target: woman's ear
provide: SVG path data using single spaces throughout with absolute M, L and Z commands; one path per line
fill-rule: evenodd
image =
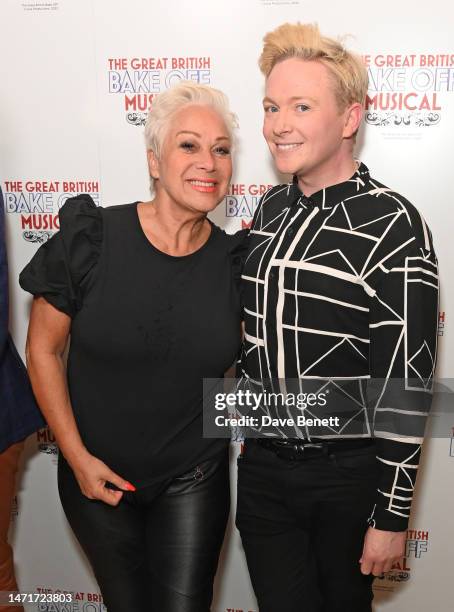
M 147 155 L 149 171 L 150 176 L 154 179 L 159 179 L 159 163 L 158 159 L 155 154 L 151 149 L 147 151 Z

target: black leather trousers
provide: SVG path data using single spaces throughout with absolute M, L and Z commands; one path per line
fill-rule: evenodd
M 61 456 L 59 463 L 59 493 L 66 516 L 90 562 L 109 612 L 209 612 L 213 593 L 213 583 L 230 507 L 228 451 L 219 456 L 204 462 L 177 478 L 125 494 L 116 508 L 99 501 L 90 500 L 82 494 L 71 469 Z

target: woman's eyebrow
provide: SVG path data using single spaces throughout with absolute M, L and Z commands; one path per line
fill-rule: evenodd
M 177 132 L 176 136 L 180 135 L 181 134 L 191 134 L 201 138 L 201 134 L 200 133 L 189 130 L 182 130 L 178 132 Z M 215 141 L 224 140 L 229 140 L 231 139 L 227 136 L 223 136 L 225 135 L 221 136 L 218 136 L 215 140 Z

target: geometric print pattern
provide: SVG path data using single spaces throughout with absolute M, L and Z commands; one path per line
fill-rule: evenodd
M 259 390 L 267 380 L 274 391 L 285 392 L 291 381 L 319 383 L 318 390 L 334 389 L 353 415 L 337 429 L 330 426 L 317 432 L 316 438 L 375 436 L 381 476 L 373 518 L 377 527 L 396 530 L 405 529 L 408 521 L 425 423 L 430 404 L 437 348 L 438 292 L 438 269 L 430 232 L 420 213 L 403 197 L 372 178 L 365 164 L 358 164 L 358 170 L 349 180 L 305 197 L 295 182 L 271 188 L 261 199 L 250 229 L 243 271 L 245 337 L 239 366 L 242 387 Z M 293 437 L 309 438 L 308 430 L 295 430 Z M 310 411 L 307 416 L 324 416 Z

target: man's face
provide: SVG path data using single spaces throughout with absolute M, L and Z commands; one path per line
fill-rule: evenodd
M 347 128 L 348 109 L 340 111 L 335 97 L 332 78 L 324 65 L 316 61 L 307 61 L 296 58 L 289 58 L 275 65 L 267 79 L 264 103 L 264 116 L 263 133 L 276 164 L 277 169 L 283 173 L 295 174 L 300 178 L 324 186 L 345 157 L 345 137 L 351 136 L 352 131 Z M 347 153 L 351 155 L 350 148 Z

